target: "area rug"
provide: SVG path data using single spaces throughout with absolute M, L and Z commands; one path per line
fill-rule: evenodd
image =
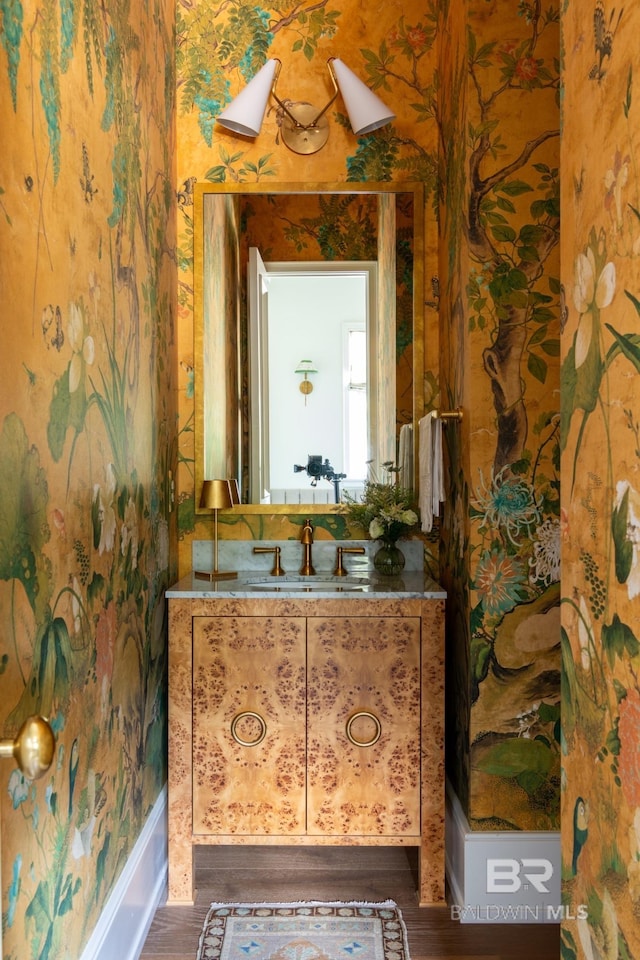
M 200 939 L 197 960 L 409 960 L 406 930 L 400 911 L 395 903 L 391 900 L 378 903 L 350 902 L 317 902 L 254 904 L 234 904 L 212 903 L 208 912 Z

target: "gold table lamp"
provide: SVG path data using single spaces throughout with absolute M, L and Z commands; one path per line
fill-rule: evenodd
M 214 520 L 214 568 L 212 572 L 195 571 L 194 575 L 198 578 L 212 580 L 232 579 L 237 577 L 237 571 L 219 571 L 218 566 L 218 510 L 232 508 L 235 501 L 235 491 L 232 491 L 231 482 L 227 480 L 216 479 L 203 481 L 200 502 L 200 508 L 213 510 Z

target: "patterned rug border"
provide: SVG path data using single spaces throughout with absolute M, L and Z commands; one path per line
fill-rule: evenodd
M 204 941 L 212 918 L 216 916 L 228 918 L 236 916 L 241 916 L 246 912 L 253 910 L 270 911 L 286 914 L 300 909 L 316 908 L 339 911 L 343 909 L 372 910 L 392 910 L 399 925 L 402 943 L 402 950 L 397 953 L 397 960 L 410 960 L 406 926 L 400 909 L 395 901 L 390 899 L 382 901 L 320 901 L 316 900 L 265 902 L 212 902 L 207 911 L 199 941 L 196 960 L 203 960 Z

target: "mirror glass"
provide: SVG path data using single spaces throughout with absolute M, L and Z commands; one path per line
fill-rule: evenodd
M 194 364 L 196 452 L 196 506 L 203 479 L 237 478 L 244 512 L 332 512 L 343 489 L 356 493 L 365 476 L 383 479 L 385 462 L 404 466 L 403 484 L 414 484 L 416 431 L 412 429 L 422 411 L 424 260 L 422 184 L 391 183 L 240 185 L 198 183 L 194 199 Z

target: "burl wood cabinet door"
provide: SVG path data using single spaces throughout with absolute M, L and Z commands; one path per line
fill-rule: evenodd
M 305 833 L 305 618 L 235 617 L 195 617 L 193 623 L 193 832 L 210 835 L 288 835 Z
M 310 618 L 307 622 L 308 667 L 307 832 L 312 835 L 413 836 L 420 835 L 420 618 Z

